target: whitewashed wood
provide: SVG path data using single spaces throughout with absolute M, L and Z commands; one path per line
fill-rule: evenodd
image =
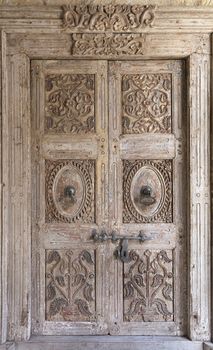
M 141 156 L 144 159 L 157 159 L 160 152 L 161 156 L 161 159 L 173 159 L 175 156 L 175 150 L 176 144 L 175 146 L 176 141 L 173 134 L 152 134 L 151 138 L 150 135 L 145 133 L 141 135 L 120 135 L 120 152 L 122 159 L 140 159 Z M 141 149 L 143 149 L 143 154 L 139 154 Z
M 0 13 L 0 27 L 11 29 L 17 28 L 21 32 L 29 31 L 44 32 L 57 32 L 61 31 L 62 22 L 61 17 L 62 13 L 61 6 L 48 7 L 42 6 L 18 6 L 20 8 L 8 6 L 1 6 Z M 192 7 L 180 7 L 165 7 L 157 7 L 155 12 L 156 16 L 153 28 L 147 28 L 146 30 L 154 32 L 184 32 L 211 33 L 212 29 L 213 9 L 205 7 L 198 8 Z M 12 16 L 11 13 L 11 8 L 12 10 Z
M 190 66 L 189 75 L 189 101 L 188 99 L 190 133 L 189 137 L 190 171 L 190 190 L 189 197 L 190 202 L 189 213 L 189 229 L 190 237 L 189 241 L 190 247 L 190 269 L 189 286 L 191 295 L 189 308 L 190 321 L 190 338 L 194 340 L 206 340 L 210 339 L 210 316 L 211 312 L 210 307 L 210 186 L 210 165 L 209 161 L 210 143 L 210 87 L 209 83 L 210 73 L 210 56 L 196 55 L 191 56 L 189 62 Z
M 0 184 L 0 214 L 1 212 L 0 219 L 0 282 L 0 330 L 1 328 L 0 337 L 0 344 L 5 342 L 6 341 L 2 339 L 3 323 L 2 321 L 3 317 L 2 310 L 3 298 L 2 296 L 3 278 L 2 274 L 3 270 L 2 268 L 3 264 L 2 248 L 3 238 L 3 225 L 2 218 L 3 206 L 2 208 L 3 200 L 3 190 L 2 171 L 3 167 L 2 158 L 2 132 L 0 135 L 0 153 L 1 157 Z M 3 123 L 2 122 L 2 108 L 0 110 L 0 130 L 2 130 Z M 1 39 L 0 37 L 1 45 L 1 58 L 0 60 L 1 64 L 1 68 L 2 66 L 2 31 L 1 33 Z M 2 94 L 2 84 L 1 85 L 1 92 L 0 100 L 1 102 Z M 2 69 L 1 71 L 0 69 L 1 74 L 0 78 L 2 83 Z M 2 102 L 1 105 L 2 106 Z
M 0 151 L 1 159 L 0 180 L 0 233 L 0 331 L 1 329 L 0 336 L 0 344 L 5 342 L 5 319 L 3 309 L 3 307 L 5 300 L 3 296 L 3 290 L 7 279 L 4 273 L 5 271 L 4 267 L 3 246 L 3 214 L 2 216 L 3 210 L 3 176 L 2 172 L 3 168 L 3 154 L 2 143 L 3 145 L 2 139 L 3 135 L 1 131 L 0 136 Z M 0 111 L 0 130 L 2 131 L 3 124 L 2 109 L 2 59 L 3 55 L 2 48 L 4 39 L 1 31 L 1 36 L 0 40 L 1 44 L 1 56 L 0 60 L 1 64 L 0 75 L 1 86 L 0 99 L 1 106 Z
M 30 122 L 29 115 L 30 111 L 29 107 L 29 60 L 27 56 L 19 54 L 12 57 L 7 64 L 7 90 L 9 93 L 5 102 L 7 104 L 8 132 L 8 150 L 9 172 L 8 176 L 9 190 L 8 234 L 9 244 L 8 277 L 8 311 L 9 323 L 8 338 L 25 339 L 29 339 L 30 333 L 31 313 L 30 315 L 31 293 L 31 238 L 30 234 L 31 230 L 30 191 L 31 186 L 30 179 L 31 166 L 30 163 Z
M 54 346 L 54 350 L 58 350 L 62 349 L 67 350 L 81 350 L 85 349 L 85 343 L 86 345 L 86 349 L 91 350 L 95 349 L 96 350 L 144 350 L 148 349 L 153 350 L 159 349 L 160 350 L 203 350 L 203 344 L 200 342 L 192 342 L 185 338 L 171 337 L 156 337 L 122 336 L 118 337 L 112 336 L 108 337 L 104 336 L 94 337 L 75 337 L 61 337 L 61 340 L 55 337 L 45 337 L 45 339 L 42 337 L 34 337 L 27 343 L 20 343 L 16 344 L 16 350 L 39 350 L 44 348 L 45 345 L 45 350 L 51 350 Z
M 0 350 L 15 350 L 15 344 L 8 343 L 4 343 L 6 344 L 0 345 Z
M 165 33 L 163 36 L 157 33 L 153 34 L 149 32 L 143 34 L 144 41 L 143 46 L 143 55 L 131 55 L 131 59 L 142 59 L 144 55 L 148 58 L 157 57 L 166 57 L 175 58 L 186 57 L 194 52 L 205 53 L 210 53 L 210 45 L 209 34 L 188 33 L 184 34 L 178 33 L 179 34 Z M 76 56 L 72 54 L 72 43 L 74 42 L 71 35 L 63 32 L 54 34 L 49 34 L 45 33 L 39 34 L 28 33 L 28 35 L 20 34 L 20 31 L 14 30 L 7 35 L 8 45 L 8 51 L 11 55 L 21 51 L 25 53 L 31 57 L 36 59 L 41 57 L 46 58 L 71 58 Z M 93 58 L 109 59 L 107 55 L 95 55 L 91 53 L 89 56 L 83 54 L 81 58 Z M 129 55 L 119 55 L 120 59 L 128 59 Z M 110 55 L 110 58 L 114 57 L 119 57 L 115 53 L 114 55 Z
M 6 37 L 5 32 L 1 31 L 1 41 L 2 45 L 1 49 L 2 57 L 2 107 L 2 186 L 3 184 L 2 193 L 3 200 L 2 205 L 2 240 L 1 244 L 2 248 L 1 273 L 2 277 L 1 282 L 1 297 L 2 295 L 1 303 L 1 341 L 2 343 L 6 342 L 7 338 L 7 314 L 8 310 L 7 308 L 8 302 L 7 298 L 8 294 L 7 284 L 8 286 L 8 271 L 7 267 L 8 261 L 8 253 L 9 229 L 8 225 L 9 199 L 9 176 L 8 153 L 9 142 L 8 137 L 8 130 L 9 126 L 8 119 L 8 111 L 6 102 L 7 96 L 7 83 L 6 60 Z
M 106 271 L 105 267 L 106 253 L 103 245 L 95 244 L 91 238 L 93 228 L 99 231 L 103 227 L 107 228 L 108 222 L 107 200 L 108 182 L 108 176 L 107 172 L 108 164 L 107 150 L 108 146 L 107 130 L 108 126 L 107 109 L 107 62 L 95 61 L 32 61 L 32 136 L 33 170 L 32 177 L 34 202 L 33 207 L 33 262 L 34 267 L 32 271 L 33 275 L 33 333 L 38 334 L 56 335 L 85 334 L 106 334 L 105 322 L 107 313 L 107 304 L 105 300 Z M 79 318 L 79 322 L 45 321 L 45 249 L 73 249 L 96 249 L 96 255 L 96 322 L 82 322 Z M 95 223 L 52 223 L 45 222 L 45 196 L 41 195 L 45 192 L 45 172 L 44 163 L 45 159 L 53 160 L 64 159 L 96 160 L 95 171 L 95 186 L 94 191 L 96 200 L 95 211 Z M 45 108 L 44 93 L 44 77 L 48 74 L 93 74 L 95 78 L 95 132 L 82 134 L 76 133 L 69 133 L 63 136 L 59 133 L 49 134 L 44 132 L 44 112 Z
M 152 49 L 156 54 L 156 59 L 159 56 L 168 58 L 175 57 L 184 57 L 194 52 L 209 53 L 209 48 L 208 43 L 209 37 L 206 35 L 204 41 L 206 45 L 202 44 L 202 38 L 198 39 L 198 37 L 190 34 L 185 34 L 186 30 L 189 33 L 212 33 L 212 9 L 192 9 L 183 7 L 178 9 L 172 8 L 159 8 L 157 15 L 156 27 L 148 31 L 154 33 L 164 32 L 165 36 L 160 34 L 154 35 L 148 33 L 148 37 L 152 36 L 153 39 L 147 43 L 154 42 Z M 2 7 L 0 10 L 4 19 L 0 19 L 0 25 L 5 27 L 8 32 L 18 31 L 23 33 L 22 39 L 28 33 L 53 33 L 52 39 L 47 38 L 43 44 L 38 44 L 39 40 L 35 41 L 30 44 L 30 36 L 25 49 L 20 42 L 16 45 L 17 36 L 12 45 L 8 47 L 10 53 L 19 54 L 22 50 L 31 57 L 38 58 L 36 51 L 39 50 L 39 57 L 62 58 L 70 58 L 69 35 L 65 34 L 61 43 L 55 37 L 56 33 L 61 35 L 61 22 L 59 18 L 61 14 L 60 8 L 49 9 L 49 6 L 40 8 L 36 6 L 31 8 L 29 7 L 22 8 L 12 7 Z M 5 184 L 4 205 L 7 206 L 8 180 L 9 169 L 7 166 L 7 140 L 8 136 L 7 129 L 8 125 L 7 112 L 4 105 L 4 110 L 5 122 L 3 135 L 4 147 L 4 170 Z M 209 286 L 206 290 L 202 289 L 199 293 L 199 299 L 192 300 L 192 304 L 197 307 L 196 303 L 200 302 L 199 308 L 203 315 L 202 319 L 206 319 L 205 326 L 209 321 L 209 309 L 206 311 L 205 303 L 209 303 Z M 7 212 L 5 209 L 4 216 L 5 227 L 3 245 L 4 243 L 4 263 L 5 267 L 3 271 L 4 277 L 6 283 L 7 263 L 6 257 L 7 237 L 9 232 L 6 228 L 7 223 Z M 209 331 L 205 332 L 208 326 L 204 328 L 205 335 L 201 334 L 203 330 L 198 330 L 199 326 L 199 322 L 192 320 L 191 326 L 194 327 L 192 333 L 200 339 L 209 338 Z M 166 39 L 172 47 L 166 52 Z M 195 283 L 192 295 L 196 297 L 197 292 Z M 186 38 L 185 42 L 180 36 L 179 32 L 183 32 Z M 51 44 L 47 45 L 50 40 L 56 47 L 51 48 Z M 6 314 L 7 302 L 3 306 Z M 149 59 L 148 50 L 144 57 Z M 4 298 L 6 295 L 6 286 L 4 286 Z M 5 325 L 6 317 L 4 320 L 4 335 L 6 329 Z M 191 93 L 195 93 L 194 100 L 196 100 L 196 93 L 195 89 Z M 6 36 L 4 36 L 4 50 L 6 42 Z M 37 17 L 32 22 L 31 17 Z M 201 127 L 203 127 L 202 121 L 200 118 Z M 210 227 L 206 226 L 208 233 Z M 4 51 L 4 63 L 5 61 L 5 49 Z M 210 281 L 206 278 L 208 285 Z M 23 17 L 28 17 L 28 19 L 23 19 Z M 204 267 L 207 266 L 206 260 Z M 198 43 L 201 39 L 201 45 Z M 5 102 L 6 100 L 6 91 L 5 93 Z M 197 274 L 198 279 L 201 277 Z M 208 220 L 207 225 L 210 225 Z M 40 17 L 45 18 L 41 20 Z M 172 39 L 174 43 L 173 47 Z
M 122 283 L 123 270 L 121 261 L 109 261 L 111 281 L 110 303 L 111 311 L 111 334 L 146 335 L 150 334 L 167 335 L 183 335 L 186 328 L 186 306 L 183 301 L 187 300 L 186 283 L 186 255 L 186 210 L 184 206 L 184 199 L 186 170 L 186 148 L 184 113 L 184 78 L 183 61 L 152 61 L 148 60 L 139 62 L 123 61 L 110 62 L 109 69 L 109 128 L 109 144 L 113 146 L 109 149 L 110 155 L 110 182 L 109 210 L 111 230 L 115 230 L 118 234 L 137 236 L 142 228 L 148 234 L 154 233 L 154 239 L 150 242 L 143 243 L 142 248 L 138 242 L 129 242 L 129 249 L 175 249 L 175 263 L 174 268 L 176 277 L 174 306 L 175 322 L 123 322 L 123 292 L 121 287 Z M 122 159 L 173 159 L 174 163 L 173 186 L 173 193 L 174 209 L 173 214 L 174 220 L 173 224 L 149 223 L 130 223 L 126 224 L 122 223 L 123 200 L 123 184 Z M 143 74 L 172 73 L 172 85 L 171 89 L 172 97 L 172 133 L 158 134 L 128 134 L 122 135 L 122 117 L 121 76 L 125 74 Z M 171 231 L 164 237 L 164 229 Z M 111 252 L 116 248 L 112 245 Z M 149 145 L 146 147 L 146 140 Z M 163 147 L 160 147 L 162 141 Z

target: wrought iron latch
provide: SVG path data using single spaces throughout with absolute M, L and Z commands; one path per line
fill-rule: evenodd
M 155 238 L 150 235 L 149 236 L 142 231 L 139 232 L 138 236 L 127 236 L 117 235 L 115 231 L 113 231 L 110 235 L 105 232 L 104 230 L 99 233 L 95 230 L 93 230 L 92 234 L 92 238 L 95 242 L 99 242 L 102 243 L 106 241 L 110 241 L 114 243 L 119 241 L 119 245 L 116 249 L 115 252 L 115 256 L 121 260 L 123 262 L 127 262 L 129 261 L 128 242 L 130 240 L 136 240 L 140 242 L 141 243 L 145 242 L 145 241 L 154 239 Z

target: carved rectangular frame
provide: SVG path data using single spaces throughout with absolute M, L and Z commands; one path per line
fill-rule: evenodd
M 130 27 L 120 28 L 118 34 L 110 22 L 106 33 L 99 27 L 92 28 L 73 25 L 69 11 L 76 11 L 75 7 L 62 9 L 58 7 L 19 7 L 0 7 L 1 48 L 1 86 L 2 90 L 1 117 L 1 201 L 1 284 L 0 294 L 1 312 L 1 343 L 11 340 L 29 340 L 31 333 L 31 213 L 30 207 L 31 197 L 30 114 L 30 59 L 37 59 L 125 59 L 137 60 L 144 59 L 169 59 L 174 58 L 187 60 L 187 100 L 188 112 L 186 117 L 188 121 L 187 139 L 188 167 L 188 228 L 189 236 L 188 243 L 189 261 L 189 316 L 187 336 L 192 340 L 204 341 L 211 339 L 211 293 L 210 182 L 210 83 L 212 86 L 211 69 L 211 34 L 213 26 L 213 9 L 161 8 L 157 9 L 144 7 L 138 9 L 145 15 L 136 29 Z M 101 52 L 94 42 L 96 36 L 101 40 L 105 40 L 105 47 Z M 106 12 L 104 8 L 97 8 L 97 11 Z M 91 50 L 85 45 L 89 42 Z

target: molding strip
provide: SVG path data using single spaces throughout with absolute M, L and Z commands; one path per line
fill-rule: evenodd
M 190 338 L 193 340 L 210 340 L 210 321 L 211 317 L 210 302 L 211 298 L 210 289 L 210 226 L 210 167 L 209 161 L 210 157 L 210 99 L 210 57 L 206 55 L 192 54 L 189 60 L 189 97 L 188 106 L 190 106 L 189 116 L 190 130 L 189 140 L 190 158 L 189 172 L 190 176 L 190 201 L 189 214 L 190 248 L 190 260 L 189 264 L 190 268 L 189 284 L 190 290 L 189 320 L 190 326 Z
M 30 196 L 31 190 L 30 142 L 30 102 L 29 98 L 30 90 L 29 82 L 30 84 L 29 74 L 30 70 L 29 63 L 29 59 L 26 55 L 21 54 L 12 56 L 8 61 L 7 70 L 8 80 L 7 87 L 8 91 L 6 103 L 8 112 L 7 116 L 8 120 L 8 162 L 5 166 L 9 169 L 8 183 L 9 187 L 8 228 L 7 233 L 9 249 L 8 266 L 8 338 L 19 340 L 23 339 L 26 340 L 30 337 L 30 327 L 31 317 L 30 308 L 31 302 L 30 298 L 31 280 L 31 204 Z

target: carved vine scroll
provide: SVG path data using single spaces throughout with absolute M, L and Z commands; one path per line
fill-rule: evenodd
M 126 55 L 130 56 L 137 55 L 144 55 L 144 50 L 145 38 L 143 34 L 72 34 L 72 48 L 71 52 L 73 56 L 119 56 Z
M 74 31 L 99 32 L 107 32 L 105 31 L 117 32 L 138 31 L 146 27 L 152 26 L 155 18 L 155 6 L 149 5 L 116 5 L 111 4 L 107 5 L 67 5 L 63 6 L 63 17 L 62 15 L 63 27 L 65 29 L 69 29 Z
M 123 134 L 140 133 L 148 132 L 153 133 L 171 133 L 171 96 L 172 92 L 171 89 L 172 77 L 170 73 L 165 74 L 139 74 L 135 75 L 127 74 L 122 77 L 122 89 L 123 111 L 122 122 L 123 130 Z
M 51 74 L 46 76 L 45 81 L 45 131 L 48 133 L 70 133 L 74 134 L 81 133 L 93 133 L 95 129 L 94 101 L 95 81 L 94 75 L 90 74 Z
M 50 321 L 90 321 L 95 319 L 95 256 L 94 251 L 84 250 L 46 250 L 46 319 Z
M 147 250 L 143 252 L 131 250 L 130 255 L 130 261 L 128 264 L 124 264 L 124 319 L 126 322 L 137 321 L 147 322 L 166 321 L 173 321 L 173 300 L 173 254 L 171 250 L 167 250 L 155 251 Z

